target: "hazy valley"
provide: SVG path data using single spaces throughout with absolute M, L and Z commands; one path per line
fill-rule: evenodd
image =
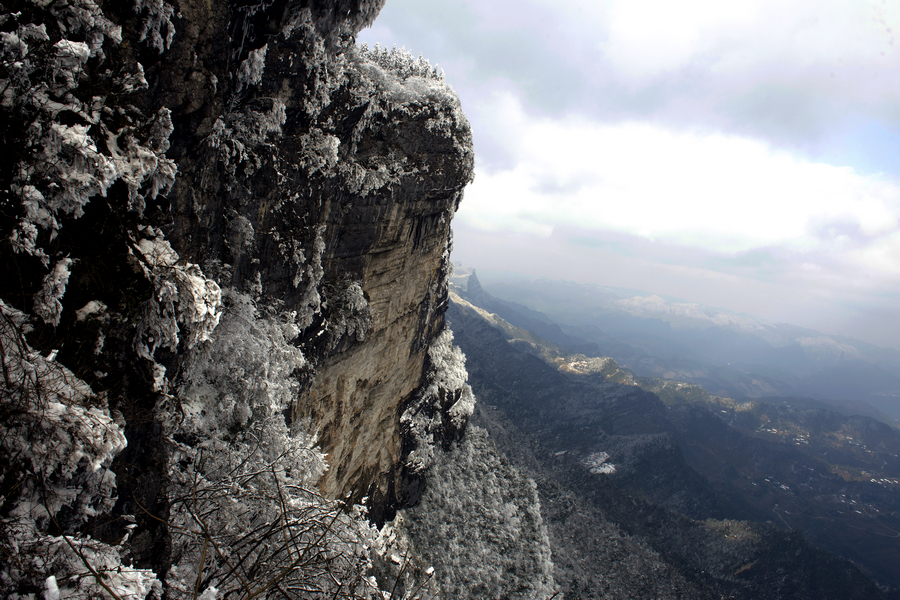
M 447 313 L 467 360 L 471 384 L 480 401 L 474 420 L 489 430 L 498 447 L 537 479 L 556 557 L 565 556 L 572 562 L 557 561 L 557 581 L 566 581 L 559 571 L 567 563 L 574 573 L 590 573 L 587 564 L 612 548 L 575 550 L 573 545 L 604 537 L 596 532 L 614 526 L 653 550 L 670 571 L 653 584 L 662 587 L 653 592 L 673 597 L 675 586 L 691 581 L 707 593 L 759 598 L 761 593 L 805 598 L 811 581 L 827 581 L 819 597 L 850 597 L 864 589 L 865 572 L 883 586 L 898 587 L 894 566 L 900 556 L 900 431 L 886 423 L 818 400 L 797 398 L 734 399 L 711 394 L 694 383 L 641 376 L 618 366 L 572 328 L 558 327 L 547 316 L 490 296 L 477 282 L 457 273 L 457 301 Z M 705 556 L 700 549 L 742 538 L 739 545 Z M 537 450 L 522 449 L 519 436 L 531 437 Z M 571 575 L 589 598 L 589 579 Z M 606 579 L 626 585 L 627 574 L 607 574 Z M 586 529 L 581 534 L 567 531 L 574 521 Z M 557 501 L 571 504 L 561 517 Z M 722 533 L 729 527 L 754 534 Z M 853 561 L 862 571 L 843 563 L 838 557 Z M 622 493 L 631 500 L 623 503 L 615 494 Z M 835 553 L 832 558 L 814 548 Z M 780 576 L 782 588 L 772 585 Z M 649 514 L 659 515 L 648 525 Z

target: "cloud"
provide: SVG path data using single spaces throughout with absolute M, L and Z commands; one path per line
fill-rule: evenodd
M 532 115 L 509 93 L 498 93 L 478 106 L 475 112 L 496 115 L 487 127 L 489 136 L 503 140 L 510 155 L 510 168 L 495 169 L 476 162 L 476 179 L 468 190 L 457 218 L 469 224 L 491 230 L 507 229 L 548 235 L 555 225 L 574 225 L 619 232 L 720 252 L 743 252 L 763 246 L 784 245 L 800 250 L 842 251 L 849 240 L 875 242 L 896 231 L 900 222 L 900 183 L 884 176 L 858 174 L 851 168 L 807 161 L 757 139 L 706 131 L 681 131 L 639 122 L 606 124 L 575 116 L 557 119 Z
M 850 273 L 839 264 L 823 263 L 818 257 L 790 252 L 782 248 L 767 248 L 736 255 L 724 255 L 623 234 L 559 227 L 546 237 L 520 232 L 505 231 L 489 232 L 454 221 L 455 245 L 453 260 L 478 268 L 479 272 L 502 271 L 645 291 L 753 315 L 775 322 L 789 323 L 831 334 L 845 335 L 883 346 L 897 348 L 900 337 L 900 308 L 896 301 L 900 294 L 900 283 L 896 279 L 860 272 Z
M 754 2 L 615 0 L 600 3 L 583 0 L 472 0 L 461 2 L 446 0 L 390 0 L 372 31 L 364 31 L 360 38 L 405 46 L 442 64 L 468 110 L 501 82 L 505 89 L 513 90 L 532 111 L 558 115 L 575 111 L 601 121 L 648 120 L 673 126 L 710 127 L 765 139 L 793 148 L 820 154 L 833 151 L 841 141 L 833 135 L 855 112 L 886 123 L 900 124 L 900 6 L 878 0 L 758 0 Z
M 634 0 L 389 0 L 374 28 L 359 36 L 370 43 L 404 46 L 442 65 L 474 129 L 476 174 L 453 225 L 457 232 L 455 258 L 477 267 L 503 269 L 653 291 L 845 334 L 863 333 L 882 344 L 900 336 L 900 325 L 876 321 L 876 315 L 900 315 L 895 306 L 900 289 L 900 123 L 900 3 L 877 0 L 758 0 L 745 2 Z

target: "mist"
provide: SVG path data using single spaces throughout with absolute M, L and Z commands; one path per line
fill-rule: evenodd
M 900 309 L 895 301 L 900 291 L 900 114 L 900 45 L 894 42 L 900 23 L 900 8 L 886 3 L 856 1 L 722 4 L 699 1 L 673 4 L 657 2 L 461 2 L 388 1 L 375 26 L 361 33 L 358 41 L 402 46 L 438 61 L 459 95 L 474 132 L 477 172 L 456 216 L 454 260 L 477 268 L 644 290 L 889 347 L 900 347 Z

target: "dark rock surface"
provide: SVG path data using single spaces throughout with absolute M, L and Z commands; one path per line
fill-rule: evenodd
M 10 84 L 2 109 L 4 160 L 0 168 L 0 300 L 34 315 L 29 343 L 45 355 L 58 348 L 57 360 L 89 384 L 115 414 L 122 416 L 129 446 L 112 464 L 119 482 L 119 503 L 112 515 L 91 525 L 94 536 L 114 543 L 124 535 L 126 522 L 115 516 L 136 515 L 138 523 L 129 552 L 135 563 L 163 573 L 168 567 L 166 528 L 170 458 L 158 407 L 190 387 L 188 355 L 207 339 L 221 318 L 247 302 L 263 316 L 285 325 L 290 346 L 301 351 L 304 365 L 291 374 L 293 400 L 284 415 L 290 425 L 312 428 L 331 466 L 319 484 L 326 496 L 368 501 L 375 521 L 391 517 L 396 506 L 414 501 L 423 474 L 408 470 L 404 459 L 420 443 L 401 427 L 401 416 L 434 369 L 426 352 L 444 328 L 451 242 L 450 223 L 474 168 L 471 132 L 454 91 L 430 67 L 403 53 L 368 51 L 354 46 L 354 34 L 374 19 L 384 0 L 222 2 L 205 0 L 126 2 L 66 0 L 52 3 L 2 3 L 4 51 L 18 52 L 17 39 L 30 42 L 29 64 L 5 55 L 0 79 Z M 77 318 L 75 311 L 93 301 L 103 303 L 97 317 Z M 200 441 L 186 435 L 181 442 L 197 448 Z M 46 165 L 47 155 L 64 166 Z M 56 83 L 40 82 L 50 72 Z

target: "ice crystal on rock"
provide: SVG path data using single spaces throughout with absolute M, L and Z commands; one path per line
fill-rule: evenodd
M 252 245 L 254 239 L 255 233 L 252 223 L 244 215 L 237 215 L 228 221 L 226 244 L 232 255 L 236 257 L 241 255 L 244 251 Z
M 306 287 L 299 306 L 298 323 L 301 329 L 305 329 L 310 326 L 315 316 L 321 308 L 322 300 L 318 287 L 324 275 L 324 270 L 322 264 L 322 257 L 325 250 L 325 244 L 323 236 L 325 232 L 325 226 L 319 226 L 316 231 L 316 236 L 310 257 L 306 257 L 297 264 L 297 275 L 294 280 L 294 286 L 298 287 L 305 278 Z
M 422 472 L 433 463 L 438 439 L 451 439 L 462 432 L 474 409 L 475 399 L 471 389 L 467 383 L 468 375 L 465 369 L 465 357 L 460 349 L 453 344 L 453 333 L 446 327 L 428 348 L 429 368 L 425 384 L 417 396 L 401 415 L 401 423 L 417 447 L 407 458 L 407 465 L 415 472 Z
M 219 159 L 229 176 L 225 187 L 230 189 L 239 174 L 252 175 L 262 166 L 262 161 L 257 152 L 258 147 L 268 145 L 282 136 L 282 127 L 286 121 L 286 108 L 284 103 L 278 99 L 267 98 L 240 112 L 231 112 L 217 119 L 205 141 L 208 146 L 216 151 Z M 237 167 L 243 167 L 240 174 Z
M 358 281 L 338 286 L 329 289 L 326 287 L 325 299 L 325 310 L 328 315 L 327 328 L 334 345 L 345 336 L 359 342 L 365 341 L 368 332 L 372 325 L 370 308 L 361 285 Z
M 175 33 L 175 27 L 172 21 L 174 14 L 174 8 L 163 0 L 135 0 L 134 7 L 135 13 L 142 14 L 146 11 L 140 35 L 140 42 L 148 41 L 149 45 L 157 50 L 161 54 L 170 47 Z M 163 31 L 164 27 L 166 32 L 163 38 Z
M 70 267 L 73 263 L 72 259 L 66 257 L 57 262 L 53 269 L 44 279 L 41 291 L 35 296 L 34 303 L 35 314 L 40 317 L 47 324 L 58 326 L 63 307 L 61 301 L 66 289 L 70 273 Z
M 109 512 L 116 500 L 115 476 L 109 469 L 111 460 L 126 447 L 125 436 L 106 408 L 94 395 L 90 387 L 63 366 L 33 350 L 23 338 L 28 325 L 26 315 L 0 301 L 0 345 L 2 349 L 3 377 L 0 381 L 0 454 L 4 458 L 3 483 L 8 493 L 0 499 L 4 516 L 0 521 L 0 549 L 6 558 L 0 565 L 0 580 L 4 589 L 37 592 L 38 585 L 53 576 L 53 582 L 44 586 L 48 593 L 59 593 L 60 597 L 95 596 L 106 590 L 125 597 L 129 594 L 148 594 L 158 583 L 153 572 L 123 566 L 117 548 L 86 537 L 72 535 L 73 531 L 88 519 Z M 64 534 L 53 536 L 46 533 L 51 526 Z
M 238 93 L 243 89 L 250 86 L 259 84 L 262 79 L 268 47 L 267 43 L 260 48 L 249 52 L 248 56 L 241 64 L 237 74 L 238 80 Z
M 33 0 L 34 4 L 47 9 L 56 19 L 58 25 L 63 34 L 74 33 L 82 35 L 87 39 L 91 40 L 92 56 L 97 56 L 102 52 L 99 48 L 105 38 L 117 44 L 122 42 L 121 27 L 112 22 L 105 16 L 97 3 L 93 0 Z

